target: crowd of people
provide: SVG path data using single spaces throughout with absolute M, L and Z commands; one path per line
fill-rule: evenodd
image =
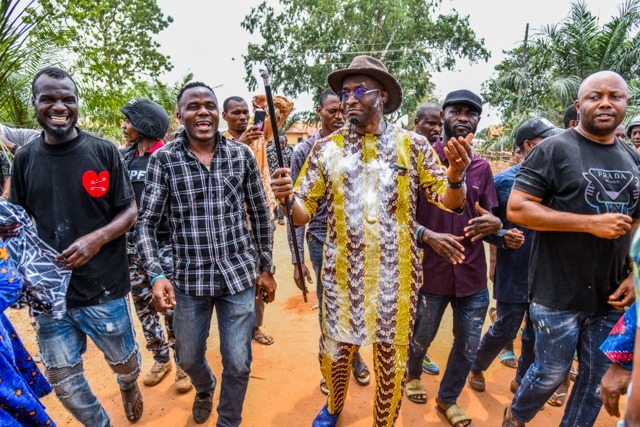
M 13 161 L 2 155 L 4 187 L 0 205 L 0 310 L 14 304 L 30 306 L 44 377 L 26 352 L 7 318 L 0 313 L 0 420 L 3 425 L 55 426 L 38 399 L 52 390 L 63 405 L 83 426 L 111 426 L 110 417 L 87 383 L 82 360 L 90 337 L 116 375 L 125 415 L 134 424 L 144 413 L 143 389 L 138 386 L 142 359 L 132 320 L 133 306 L 154 362 L 141 381 L 149 388 L 161 383 L 175 367 L 175 389 L 179 394 L 195 390 L 191 417 L 200 425 L 210 418 L 217 381 L 205 355 L 212 317 L 216 311 L 222 369 L 216 426 L 240 426 L 252 359 L 252 342 L 270 346 L 276 340 L 262 328 L 265 308 L 276 296 L 276 267 L 273 260 L 274 228 L 288 217 L 297 226 L 287 233 L 297 287 L 315 284 L 319 310 L 319 388 L 328 401 L 310 423 L 314 427 L 338 426 L 351 376 L 364 387 L 374 379 L 373 426 L 394 426 L 405 394 L 410 403 L 424 404 L 429 400 L 420 375 L 440 373 L 439 362 L 428 355 L 449 304 L 453 312 L 453 343 L 434 399 L 438 412 L 454 427 L 473 426 L 473 416 L 457 404 L 465 385 L 480 394 L 487 389 L 484 373 L 496 358 L 515 371 L 510 386 L 514 398 L 501 415 L 503 427 L 524 426 L 547 404 L 566 407 L 560 426 L 593 426 L 602 406 L 628 426 L 640 425 L 640 393 L 630 393 L 626 414 L 621 417 L 619 401 L 640 369 L 633 370 L 637 322 L 636 294 L 640 295 L 640 237 L 632 238 L 640 221 L 640 116 L 621 128 L 628 104 L 628 88 L 622 76 L 610 71 L 595 72 L 581 83 L 576 102 L 565 111 L 563 130 L 542 116 L 524 121 L 514 133 L 514 165 L 494 175 L 489 163 L 474 151 L 473 142 L 483 111 L 483 99 L 465 88 L 448 93 L 441 105 L 427 101 L 416 110 L 413 132 L 384 119 L 402 106 L 403 88 L 382 62 L 369 56 L 356 56 L 348 67 L 330 73 L 316 109 L 320 124 L 318 133 L 290 148 L 285 138 L 275 141 L 270 122 L 282 125 L 294 106 L 286 97 L 275 97 L 276 116 L 252 123 L 248 101 L 234 95 L 220 105 L 213 89 L 202 82 L 188 82 L 177 95 L 177 118 L 182 126 L 172 142 L 166 141 L 170 119 L 161 106 L 149 99 L 134 99 L 122 107 L 125 145 L 121 148 L 78 127 L 79 92 L 73 77 L 57 67 L 42 68 L 32 79 L 32 101 L 41 132 L 0 127 L 0 137 Z M 490 304 L 489 277 L 497 307 L 490 311 L 491 328 L 481 335 Z M 267 97 L 258 94 L 252 101 L 252 111 L 267 111 Z M 371 372 L 359 349 L 372 344 L 374 362 Z M 520 332 L 522 344 L 517 358 L 512 344 Z M 488 272 L 484 241 L 493 247 Z M 219 131 L 221 109 L 228 131 Z

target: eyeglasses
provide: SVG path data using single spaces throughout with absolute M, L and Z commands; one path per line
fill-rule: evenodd
M 351 96 L 357 101 L 362 101 L 367 94 L 374 92 L 381 91 L 381 89 L 366 90 L 362 88 L 356 88 L 353 92 L 345 91 L 341 91 L 339 94 L 340 102 L 344 103 L 348 101 Z

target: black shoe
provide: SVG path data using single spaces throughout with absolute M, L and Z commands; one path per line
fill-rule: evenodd
M 212 409 L 212 393 L 203 393 L 196 393 L 192 410 L 192 413 L 195 423 L 201 424 L 207 421 L 210 416 Z

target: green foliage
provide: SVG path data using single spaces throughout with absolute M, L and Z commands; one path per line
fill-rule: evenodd
M 30 109 L 30 86 L 31 78 L 40 65 L 47 62 L 49 58 L 47 53 L 51 39 L 43 38 L 36 42 L 32 40 L 31 36 L 35 28 L 47 28 L 48 24 L 45 20 L 45 15 L 41 10 L 33 8 L 34 1 L 10 0 L 0 0 L 0 94 L 0 121 L 13 126 L 24 127 L 30 127 L 34 125 L 35 121 Z
M 632 87 L 638 87 L 640 66 L 640 35 L 638 31 L 640 23 L 640 0 L 626 0 L 621 4 L 618 14 L 607 23 L 600 25 L 598 18 L 587 9 L 586 4 L 580 1 L 572 3 L 570 13 L 567 18 L 559 23 L 545 26 L 532 36 L 525 52 L 524 44 L 506 53 L 508 57 L 495 67 L 496 75 L 484 83 L 482 93 L 484 100 L 498 108 L 506 122 L 518 116 L 543 115 L 557 123 L 561 122 L 564 111 L 577 97 L 578 88 L 582 80 L 592 73 L 602 70 L 612 70 L 621 74 Z M 632 90 L 631 95 L 637 97 L 637 91 Z
M 40 6 L 55 30 L 53 35 L 47 30 L 48 36 L 56 41 L 57 46 L 73 54 L 74 64 L 71 70 L 78 79 L 90 81 L 94 84 L 118 88 L 134 82 L 144 76 L 154 79 L 164 72 L 173 69 L 169 57 L 158 52 L 159 44 L 152 38 L 174 21 L 172 17 L 164 15 L 155 0 L 39 0 Z
M 437 14 L 442 0 L 388 0 L 372 2 L 368 0 L 280 0 L 278 10 L 265 1 L 251 10 L 241 24 L 248 32 L 261 34 L 264 43 L 249 43 L 247 53 L 243 55 L 246 73 L 245 79 L 253 91 L 258 85 L 253 75 L 253 66 L 264 60 L 268 60 L 273 87 L 279 92 L 294 97 L 309 90 L 317 98 L 327 86 L 327 75 L 334 70 L 347 67 L 355 55 L 367 54 L 382 60 L 404 88 L 404 99 L 401 111 L 396 116 L 414 113 L 420 101 L 433 89 L 431 72 L 454 69 L 457 59 L 466 58 L 472 62 L 489 59 L 490 54 L 469 26 L 468 17 L 459 15 L 455 10 L 448 15 Z
M 37 70 L 49 65 L 58 65 L 68 70 L 77 81 L 80 92 L 80 126 L 114 141 L 122 141 L 121 125 L 124 118 L 119 109 L 132 98 L 147 97 L 159 103 L 172 115 L 177 92 L 184 81 L 169 86 L 157 80 L 159 76 L 172 68 L 169 57 L 158 52 L 159 45 L 152 37 L 168 26 L 174 19 L 164 15 L 154 0 L 39 0 L 36 8 L 34 2 L 22 2 L 21 9 L 16 6 L 21 0 L 0 0 L 0 13 L 13 19 L 13 27 L 5 25 L 0 16 L 0 48 L 13 40 L 15 53 L 9 49 L 10 55 L 0 53 L 0 87 L 4 96 L 0 99 L 0 121 L 14 126 L 25 127 L 37 127 L 31 105 L 30 82 Z M 2 56 L 14 58 L 11 67 L 3 65 Z M 192 79 L 190 75 L 185 77 L 186 81 Z M 4 28 L 13 28 L 12 32 Z
M 29 34 L 37 23 L 42 20 L 42 16 L 36 16 L 35 14 L 31 20 L 26 19 L 30 12 L 30 7 L 35 1 L 5 0 L 0 0 L 0 87 L 3 87 L 12 74 L 18 70 L 27 51 L 25 44 L 28 39 Z
M 102 137 L 115 141 L 122 141 L 122 133 L 121 126 L 125 119 L 119 109 L 132 99 L 143 97 L 153 100 L 162 106 L 170 117 L 170 123 L 168 134 L 172 134 L 178 126 L 175 114 L 176 98 L 181 87 L 193 78 L 193 74 L 188 74 L 177 82 L 171 85 L 166 84 L 157 80 L 150 81 L 146 80 L 140 80 L 122 90 L 113 88 L 106 88 L 94 84 L 90 85 L 80 84 L 79 88 L 81 101 L 80 112 L 80 124 L 82 128 L 97 134 Z

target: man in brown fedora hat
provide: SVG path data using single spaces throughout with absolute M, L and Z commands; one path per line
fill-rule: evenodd
M 314 427 L 334 427 L 343 408 L 347 390 L 350 362 L 360 346 L 374 344 L 376 386 L 374 426 L 392 426 L 398 414 L 403 392 L 409 341 L 416 311 L 417 284 L 421 281 L 420 257 L 417 249 L 415 212 L 418 190 L 423 189 L 431 202 L 445 209 L 460 211 L 464 205 L 466 189 L 463 178 L 471 157 L 470 138 L 449 141 L 445 150 L 451 166 L 445 170 L 425 138 L 389 123 L 382 116 L 397 111 L 402 101 L 402 88 L 381 62 L 369 56 L 359 56 L 354 59 L 349 68 L 333 72 L 328 77 L 329 84 L 343 102 L 349 123 L 316 143 L 302 168 L 294 188 L 289 169 L 277 169 L 272 176 L 272 189 L 281 204 L 293 194 L 292 211 L 295 225 L 305 225 L 314 215 L 320 202 L 326 198 L 328 213 L 323 273 L 322 330 L 319 358 L 323 375 L 330 392 L 327 403 L 312 423 Z

